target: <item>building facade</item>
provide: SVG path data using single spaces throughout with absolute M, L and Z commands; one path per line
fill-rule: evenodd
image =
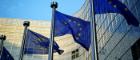
M 7 49 L 14 58 L 16 60 L 18 60 L 19 59 L 21 47 L 23 39 L 23 33 L 24 29 L 23 22 L 26 21 L 30 21 L 30 26 L 27 28 L 33 31 L 41 34 L 49 38 L 50 36 L 50 21 L 41 20 L 37 21 L 38 20 L 21 19 L 16 19 L 4 18 L 0 18 L 0 35 L 3 34 L 7 36 L 6 42 L 5 40 L 4 43 L 4 47 L 8 48 Z M 60 49 L 64 50 L 64 53 L 61 55 L 57 54 L 59 53 L 54 53 L 54 60 L 76 60 L 74 59 L 78 60 L 76 59 L 81 60 L 85 60 L 86 55 L 85 53 L 85 49 L 81 47 L 80 46 L 79 44 L 75 43 L 71 35 L 67 34 L 67 35 L 60 37 L 55 37 L 55 41 L 57 42 L 60 47 Z M 48 54 L 24 54 L 23 60 L 47 60 L 48 58 Z M 82 58 L 79 58 L 80 57 Z
M 98 52 L 99 60 L 139 60 L 140 58 L 140 53 L 139 55 L 140 50 L 138 49 L 140 49 L 138 42 L 139 44 L 140 36 L 140 27 L 135 27 L 131 25 L 128 25 L 125 19 L 121 14 L 113 13 L 109 13 L 105 14 L 96 14 L 95 16 L 97 28 L 96 27 L 97 33 L 98 48 Z M 140 10 L 139 5 L 140 7 L 140 1 L 138 0 L 120 0 L 121 2 L 125 4 L 128 8 L 138 20 L 140 23 Z M 77 11 L 75 15 L 84 19 L 88 21 L 90 21 L 90 9 L 89 2 L 90 1 L 86 0 L 85 3 L 79 11 Z M 92 52 L 90 55 L 89 53 L 89 60 L 90 60 Z M 137 49 L 136 47 L 134 48 L 135 45 L 137 45 Z

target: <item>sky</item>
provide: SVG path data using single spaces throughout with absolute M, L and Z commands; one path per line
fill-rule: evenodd
M 50 6 L 52 0 L 0 0 L 0 18 L 16 18 L 25 19 L 40 20 L 51 20 L 51 16 L 52 10 Z M 66 14 L 72 15 L 77 11 L 78 11 L 83 4 L 84 2 L 84 0 L 55 0 L 58 2 L 58 6 L 57 10 Z

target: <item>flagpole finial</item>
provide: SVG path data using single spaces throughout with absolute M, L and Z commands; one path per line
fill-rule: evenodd
M 30 26 L 30 22 L 28 21 L 24 21 L 23 26 L 27 27 Z
M 2 40 L 6 40 L 6 36 L 5 35 L 1 35 L 0 38 Z
M 58 7 L 58 3 L 56 2 L 52 2 L 51 4 L 51 8 L 57 8 Z

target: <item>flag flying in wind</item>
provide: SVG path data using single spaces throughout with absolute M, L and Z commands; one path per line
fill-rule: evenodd
M 93 0 L 94 2 L 94 13 L 97 14 L 111 13 L 118 13 L 122 14 L 125 18 L 128 24 L 131 25 L 135 26 L 139 26 L 139 22 L 138 21 L 135 17 L 131 12 L 132 11 L 128 11 L 130 10 L 125 6 L 126 5 L 122 3 L 118 0 Z
M 4 46 L 3 49 L 2 54 L 0 60 L 14 60 L 14 58 L 12 56 Z
M 26 42 L 25 45 L 25 49 L 24 53 L 27 54 L 48 54 L 49 51 L 48 47 L 49 49 L 49 42 L 50 44 L 49 38 L 46 37 L 42 35 L 32 31 L 28 29 L 27 34 Z M 53 52 L 59 52 L 57 53 L 61 54 L 65 51 L 59 49 L 59 47 L 57 43 L 55 41 L 53 47 Z
M 85 21 L 79 18 L 78 18 L 64 14 L 58 11 L 55 11 L 55 36 L 61 36 L 67 34 L 72 34 L 72 35 L 74 39 L 74 41 L 78 43 L 82 46 L 87 50 L 89 50 L 91 40 L 90 42 L 90 22 Z

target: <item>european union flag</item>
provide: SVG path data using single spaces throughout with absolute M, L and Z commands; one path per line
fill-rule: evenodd
M 118 0 L 93 0 L 94 2 L 94 10 L 95 14 L 99 14 L 110 13 L 118 13 L 122 14 L 125 18 L 128 24 L 130 25 L 139 26 L 139 22 L 138 21 L 135 17 L 131 12 L 132 11 L 128 11 L 130 10 L 122 3 Z
M 67 34 L 72 34 L 73 37 L 75 41 L 76 42 L 83 46 L 86 50 L 89 50 L 90 44 L 91 43 L 90 36 L 90 22 L 85 21 L 79 18 L 73 17 L 62 13 L 57 11 L 55 11 L 55 36 L 61 36 Z
M 14 60 L 14 58 L 12 56 L 4 46 L 3 49 L 2 54 L 0 60 Z
M 49 38 L 46 37 L 42 35 L 32 31 L 28 29 L 27 34 L 26 42 L 25 45 L 25 49 L 24 53 L 27 54 L 48 54 L 49 50 L 49 42 L 50 44 Z M 59 47 L 57 43 L 55 41 L 53 47 L 53 52 L 59 52 L 57 53 L 61 54 L 65 51 L 59 49 Z

